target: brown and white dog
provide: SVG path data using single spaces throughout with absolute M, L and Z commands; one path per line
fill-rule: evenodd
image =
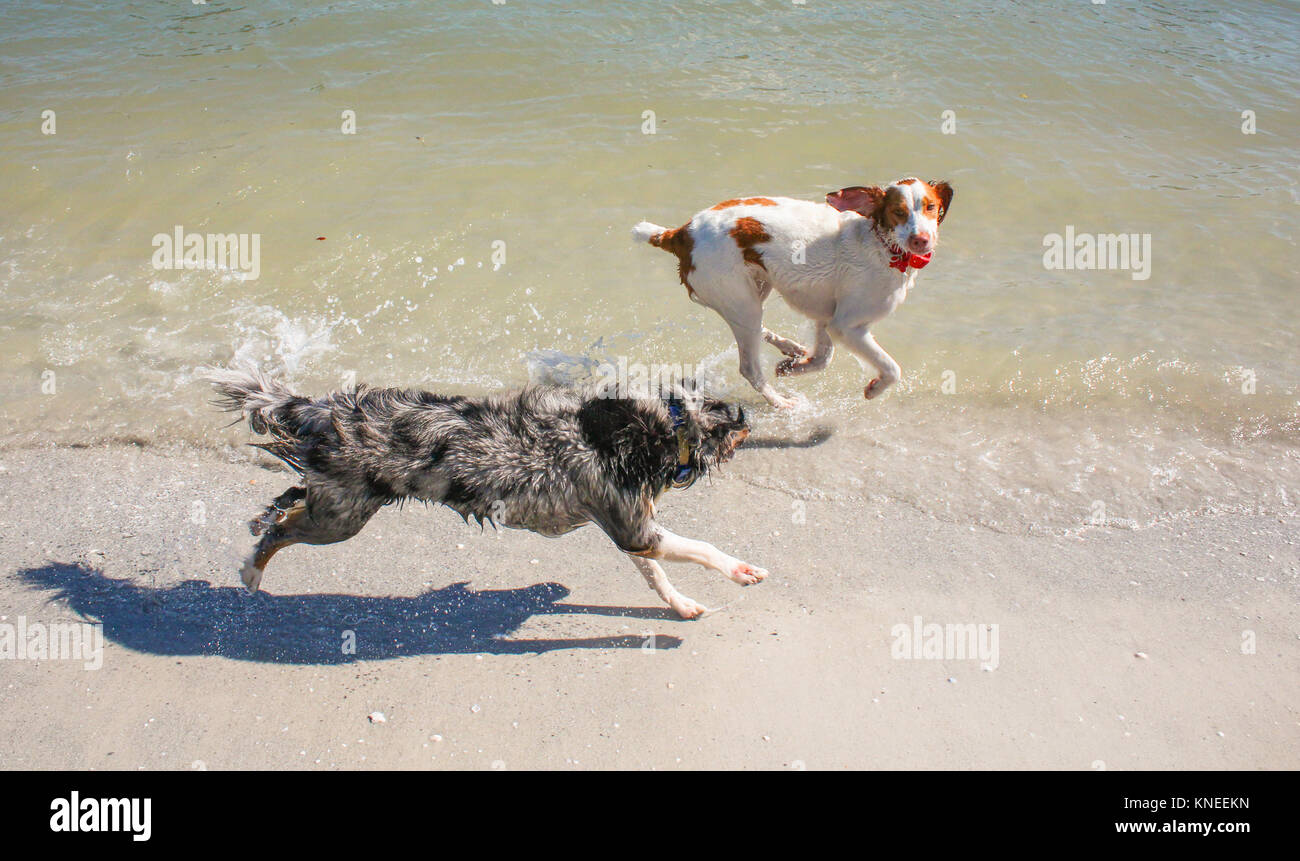
M 877 375 L 865 388 L 865 398 L 872 399 L 900 378 L 900 366 L 874 340 L 869 327 L 901 305 L 920 268 L 928 264 L 954 192 L 948 182 L 903 178 L 885 188 L 854 186 L 828 194 L 824 204 L 775 196 L 727 200 L 697 214 L 686 224 L 673 230 L 643 221 L 632 230 L 635 239 L 674 253 L 679 259 L 679 275 L 691 299 L 718 312 L 730 326 L 737 342 L 741 373 L 774 407 L 792 408 L 797 402 L 777 392 L 766 378 L 760 359 L 762 341 L 772 344 L 788 357 L 777 365 L 777 376 L 797 375 L 825 368 L 837 342 L 876 369 Z M 763 304 L 774 288 L 792 308 L 816 323 L 815 343 L 811 350 L 762 326 Z

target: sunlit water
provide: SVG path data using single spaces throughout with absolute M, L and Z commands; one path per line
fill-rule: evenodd
M 1300 347 L 1297 343 L 1297 84 L 1300 77 L 1300 6 L 1293 2 L 1176 3 L 730 2 L 375 2 L 230 4 L 226 2 L 0 3 L 0 360 L 3 446 L 130 439 L 222 445 L 247 439 L 212 412 L 194 371 L 205 364 L 257 361 L 310 392 L 356 380 L 469 392 L 586 375 L 599 362 L 681 363 L 722 373 L 722 391 L 753 406 L 757 437 L 802 439 L 829 427 L 826 444 L 737 459 L 731 472 L 806 499 L 899 500 L 948 519 L 1011 529 L 1071 529 L 1099 522 L 1137 526 L 1202 511 L 1293 513 L 1300 490 Z M 819 199 L 827 190 L 914 174 L 950 180 L 957 192 L 938 252 L 905 305 L 875 331 L 904 369 L 904 381 L 883 400 L 863 401 L 864 372 L 843 353 L 825 374 L 783 383 L 807 402 L 792 415 L 775 415 L 738 378 L 730 335 L 719 317 L 687 300 L 669 254 L 630 243 L 629 226 L 643 218 L 673 226 L 716 200 L 755 193 Z M 1151 272 L 1045 270 L 1043 237 L 1070 226 L 1081 232 L 1151 234 Z M 184 231 L 258 235 L 261 271 L 154 269 L 154 235 Z M 769 326 L 806 336 L 803 322 L 773 298 Z M 45 110 L 55 111 L 56 134 L 42 134 Z

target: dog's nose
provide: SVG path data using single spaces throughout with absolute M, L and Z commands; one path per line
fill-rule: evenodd
M 909 250 L 914 253 L 923 254 L 929 251 L 933 244 L 933 238 L 929 233 L 923 232 L 913 234 L 909 239 L 908 244 Z

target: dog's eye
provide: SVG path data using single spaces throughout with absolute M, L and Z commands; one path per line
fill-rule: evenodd
M 936 205 L 932 202 L 928 202 L 926 206 L 926 211 L 929 212 L 936 210 Z

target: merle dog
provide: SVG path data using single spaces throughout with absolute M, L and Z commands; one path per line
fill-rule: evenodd
M 360 387 L 314 399 L 300 396 L 256 371 L 215 370 L 209 373 L 222 409 L 241 412 L 255 432 L 271 438 L 258 446 L 289 464 L 303 480 L 280 495 L 249 527 L 261 539 L 240 573 L 245 586 L 255 593 L 271 556 L 295 543 L 330 544 L 354 537 L 381 506 L 407 498 L 444 504 L 469 518 L 554 536 L 594 522 L 629 556 L 653 589 L 683 619 L 699 617 L 707 608 L 675 590 L 656 560 L 698 563 L 746 586 L 763 580 L 768 572 L 727 555 L 708 543 L 675 535 L 655 522 L 655 501 L 667 488 L 690 486 L 698 476 L 730 459 L 749 432 L 743 412 L 717 400 L 692 398 L 612 398 L 559 387 L 538 387 L 480 398 L 438 395 L 422 391 Z

